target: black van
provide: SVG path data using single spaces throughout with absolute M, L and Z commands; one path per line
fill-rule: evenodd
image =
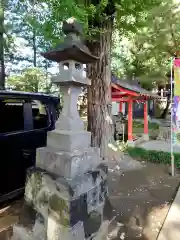
M 55 123 L 59 114 L 60 100 L 56 97 L 48 95 L 36 93 L 30 93 L 10 91 L 0 91 L 0 203 L 21 194 L 24 190 L 26 171 L 27 169 L 35 164 L 36 152 L 36 148 L 46 146 L 47 132 L 55 129 Z

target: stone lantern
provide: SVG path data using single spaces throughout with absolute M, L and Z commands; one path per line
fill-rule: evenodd
M 95 61 L 99 58 L 92 55 L 89 50 L 83 43 L 81 39 L 82 33 L 82 25 L 77 22 L 73 17 L 63 23 L 63 31 L 66 36 L 63 42 L 56 48 L 48 52 L 41 54 L 46 58 L 58 63 L 60 71 L 58 75 L 52 78 L 52 82 L 60 86 L 60 90 L 64 98 L 63 105 L 63 109 L 57 122 L 55 130 L 48 133 L 47 146 L 37 150 L 36 167 L 28 172 L 25 193 L 25 200 L 27 205 L 32 207 L 37 214 L 31 230 L 27 229 L 23 226 L 18 225 L 14 227 L 14 240 L 23 240 L 27 239 L 40 240 L 75 240 L 96 239 L 97 235 L 102 235 L 101 231 L 108 230 L 102 226 L 103 220 L 103 213 L 107 191 L 107 167 L 101 163 L 100 152 L 99 148 L 90 147 L 91 140 L 91 136 L 90 132 L 85 131 L 83 121 L 81 120 L 77 110 L 77 100 L 82 86 L 89 85 L 90 83 L 83 71 L 83 64 L 87 64 Z M 25 235 L 30 238 L 24 238 Z M 100 239 L 107 239 L 102 237 Z

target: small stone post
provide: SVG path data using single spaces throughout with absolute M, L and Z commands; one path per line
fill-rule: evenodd
M 25 201 L 27 205 L 32 207 L 37 213 L 31 228 L 20 225 L 14 226 L 14 231 L 13 240 L 76 240 L 95 239 L 97 235 L 104 237 L 98 239 L 106 239 L 104 235 L 99 232 L 106 230 L 103 226 L 103 211 L 107 194 L 107 168 L 101 162 L 99 149 L 90 146 L 91 135 L 90 132 L 85 131 L 83 122 L 80 118 L 77 109 L 77 100 L 83 86 L 90 84 L 83 71 L 83 64 L 91 63 L 99 58 L 91 55 L 87 47 L 82 42 L 80 38 L 82 33 L 82 26 L 72 18 L 63 23 L 63 30 L 66 35 L 64 42 L 60 44 L 57 48 L 42 55 L 49 60 L 58 62 L 60 72 L 57 76 L 52 78 L 52 82 L 58 85 L 64 97 L 64 107 L 56 124 L 56 129 L 48 133 L 47 146 L 42 148 L 37 149 L 36 167 L 28 171 L 25 194 Z

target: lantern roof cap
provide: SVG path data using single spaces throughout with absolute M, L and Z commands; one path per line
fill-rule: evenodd
M 91 63 L 99 59 L 99 57 L 92 55 L 88 48 L 83 42 L 81 38 L 82 36 L 83 31 L 83 27 L 75 18 L 71 18 L 63 22 L 62 30 L 66 36 L 63 42 L 57 45 L 57 47 L 47 52 L 41 54 L 45 57 L 45 58 L 52 61 L 59 62 L 70 60 L 73 60 L 82 63 L 86 64 Z

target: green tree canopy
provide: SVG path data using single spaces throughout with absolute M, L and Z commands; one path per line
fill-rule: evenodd
M 139 78 L 143 87 L 150 89 L 155 85 L 161 83 L 165 83 L 169 80 L 167 76 L 170 71 L 170 60 L 174 53 L 178 52 L 180 48 L 180 29 L 179 25 L 180 19 L 180 10 L 178 6 L 170 2 L 167 2 L 162 5 L 152 9 L 147 16 L 146 22 L 146 26 L 139 29 L 135 34 L 131 33 L 126 39 L 128 43 L 126 49 L 127 50 L 126 54 L 121 54 L 124 52 L 116 50 L 113 54 L 113 58 L 115 62 L 120 60 L 121 66 L 119 76 L 126 78 L 131 78 L 135 76 Z M 116 72 L 118 72 L 118 66 L 116 63 L 114 67 Z
M 52 85 L 50 82 L 50 77 L 46 75 L 46 73 L 38 68 L 27 68 L 23 70 L 21 74 L 15 75 L 8 77 L 7 82 L 7 86 L 12 89 L 15 90 L 19 91 L 32 92 L 44 92 L 49 93 L 54 90 L 53 89 Z
M 38 17 L 35 13 L 33 17 L 31 9 L 27 7 L 27 18 L 31 24 L 35 26 L 38 32 L 40 32 L 44 35 L 44 39 L 53 46 L 58 44 L 63 37 L 62 30 L 61 32 L 62 21 L 73 16 L 83 23 L 85 30 L 85 39 L 88 40 L 88 46 L 92 54 L 100 56 L 100 60 L 95 64 L 87 65 L 87 72 L 88 76 L 91 80 L 91 86 L 88 90 L 88 128 L 92 133 L 92 146 L 97 146 L 101 148 L 101 157 L 107 157 L 107 150 L 108 142 L 112 140 L 111 102 L 110 85 L 111 87 L 111 62 L 112 34 L 113 30 L 117 28 L 118 34 L 128 35 L 129 32 L 135 32 L 146 24 L 146 18 L 148 13 L 153 7 L 161 5 L 163 1 L 157 0 L 129 0 L 125 1 L 115 0 L 89 0 L 91 1 L 67 0 L 60 1 L 54 0 L 42 0 L 36 2 L 36 8 L 40 9 Z

